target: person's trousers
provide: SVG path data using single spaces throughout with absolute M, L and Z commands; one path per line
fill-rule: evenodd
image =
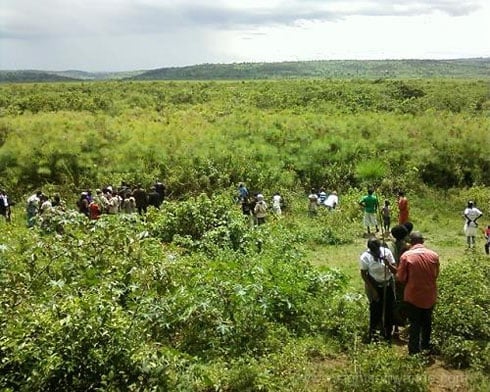
M 416 354 L 424 350 L 430 350 L 430 341 L 432 326 L 432 319 L 433 307 L 426 309 L 417 307 L 413 304 L 407 303 L 407 310 L 410 327 L 409 328 L 409 337 L 408 348 L 409 354 Z
M 371 301 L 369 306 L 370 312 L 370 338 L 372 338 L 378 328 L 381 327 L 381 334 L 385 339 L 390 340 L 391 338 L 394 321 L 393 323 L 394 294 L 392 285 L 387 285 L 385 288 L 377 286 L 376 288 L 378 295 L 378 301 Z

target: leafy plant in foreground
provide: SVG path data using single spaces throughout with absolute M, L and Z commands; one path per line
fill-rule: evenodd
M 366 392 L 364 391 L 383 392 L 387 391 L 422 392 L 428 391 L 428 380 L 424 373 L 424 368 L 422 363 L 416 358 L 408 358 L 401 354 L 398 354 L 388 347 L 372 345 L 358 351 L 354 349 L 351 365 L 332 377 L 335 390 L 341 391 Z
M 435 310 L 434 325 L 434 340 L 446 361 L 454 366 L 463 368 L 471 366 L 490 372 L 490 320 L 488 316 L 488 310 L 490 306 L 490 293 L 487 279 L 490 275 L 490 268 L 487 259 L 480 255 L 468 255 L 465 259 L 449 264 L 442 270 L 439 280 L 439 299 Z

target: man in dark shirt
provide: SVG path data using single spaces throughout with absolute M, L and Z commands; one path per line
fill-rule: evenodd
M 138 184 L 136 188 L 133 192 L 133 196 L 135 200 L 136 207 L 138 211 L 138 214 L 142 215 L 142 214 L 147 212 L 148 200 L 147 192 L 143 189 L 141 184 Z
M 155 190 L 159 196 L 159 200 L 160 204 L 159 204 L 160 206 L 162 202 L 163 203 L 165 196 L 166 187 L 163 183 L 158 180 L 157 179 L 154 186 Z
M 150 188 L 150 192 L 148 194 L 148 205 L 156 208 L 159 209 L 161 204 L 161 197 L 159 193 L 156 190 L 155 186 L 153 186 Z

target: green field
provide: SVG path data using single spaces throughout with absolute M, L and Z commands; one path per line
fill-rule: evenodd
M 326 391 L 487 391 L 490 384 L 489 257 L 484 254 L 482 233 L 474 251 L 466 251 L 462 213 L 471 198 L 483 212 L 480 228 L 490 224 L 490 99 L 488 83 L 481 80 L 409 79 L 405 80 L 314 80 L 166 82 L 86 82 L 46 84 L 5 84 L 0 86 L 0 184 L 14 203 L 11 223 L 0 221 L 0 390 L 11 391 Z M 433 359 L 408 357 L 404 342 L 391 345 L 366 344 L 368 309 L 357 261 L 366 243 L 358 201 L 371 185 L 380 199 L 395 203 L 397 190 L 404 189 L 409 199 L 411 222 L 427 237 L 427 245 L 441 255 L 440 297 L 434 316 L 433 342 L 437 351 Z M 169 197 L 160 210 L 150 209 L 146 215 L 105 215 L 95 223 L 75 211 L 79 192 L 124 182 L 148 187 L 158 178 L 166 183 Z M 242 180 L 252 192 L 262 192 L 269 203 L 274 192 L 280 192 L 287 204 L 282 218 L 269 216 L 266 225 L 251 229 L 235 201 L 237 186 Z M 33 228 L 26 228 L 25 201 L 38 188 L 50 196 L 59 192 L 67 208 L 42 216 Z M 321 210 L 316 217 L 308 217 L 307 194 L 321 187 L 339 192 L 340 204 L 336 211 Z

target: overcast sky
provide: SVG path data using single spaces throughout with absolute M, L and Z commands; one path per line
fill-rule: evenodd
M 441 59 L 477 57 L 490 57 L 490 0 L 203 0 L 0 0 L 0 69 L 22 69 L 108 71 L 147 69 L 208 63 L 261 62 L 297 60 L 362 59 L 407 59 L 412 58 Z

